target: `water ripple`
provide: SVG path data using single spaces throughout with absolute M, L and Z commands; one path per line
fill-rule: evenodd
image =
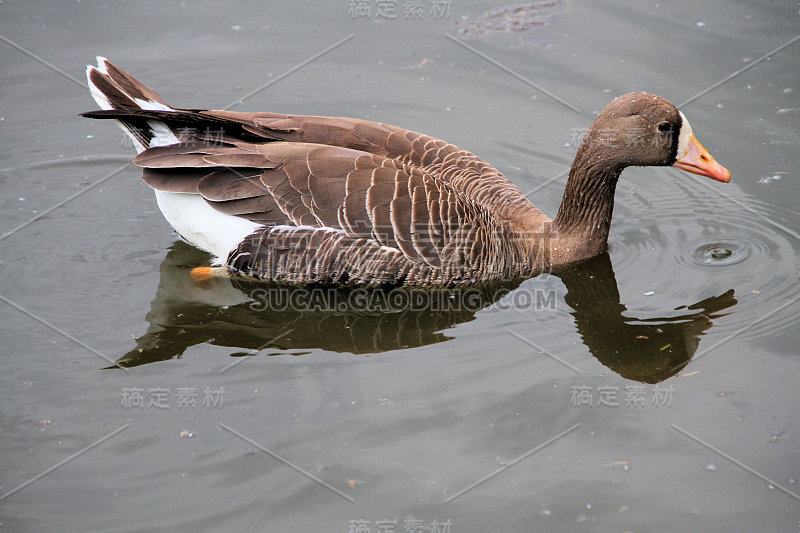
M 733 288 L 740 303 L 719 326 L 726 331 L 734 332 L 751 324 L 785 302 L 800 297 L 800 287 L 798 271 L 798 253 L 800 242 L 772 222 L 778 220 L 790 228 L 800 227 L 800 215 L 751 198 L 739 199 L 748 209 L 739 209 L 724 196 L 706 195 L 697 199 L 697 192 L 674 183 L 669 186 L 648 188 L 646 209 L 634 208 L 632 213 L 623 213 L 616 219 L 610 242 L 611 254 L 619 278 L 642 295 L 651 296 L 655 293 L 670 301 L 688 297 L 704 297 Z M 796 326 L 796 309 L 789 308 L 748 329 L 742 336 L 753 341 Z M 636 206 L 639 191 L 621 191 L 623 200 L 618 205 Z

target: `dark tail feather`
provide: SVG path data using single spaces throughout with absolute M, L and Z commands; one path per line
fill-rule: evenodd
M 167 105 L 157 92 L 141 83 L 132 76 L 103 57 L 97 57 L 98 66 L 87 66 L 87 79 L 92 96 L 101 108 L 106 111 L 137 111 L 141 110 L 156 111 L 163 113 L 174 112 L 172 108 Z M 164 136 L 169 134 L 170 128 L 162 122 L 148 122 L 142 118 L 124 117 L 116 117 L 121 127 L 133 140 L 139 152 L 149 147 L 156 135 Z
M 157 93 L 137 80 L 132 76 L 103 57 L 98 57 L 98 66 L 87 66 L 87 79 L 91 94 L 102 110 L 82 113 L 84 117 L 96 119 L 114 119 L 131 138 L 140 153 L 148 148 L 181 143 L 206 142 L 232 144 L 236 142 L 268 142 L 272 140 L 285 140 L 285 136 L 276 130 L 258 127 L 247 113 L 237 114 L 233 112 L 210 112 L 198 109 L 172 108 Z

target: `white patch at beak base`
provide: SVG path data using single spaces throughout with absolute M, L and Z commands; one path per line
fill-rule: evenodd
M 679 111 L 680 116 L 682 121 L 679 132 L 678 145 L 676 156 L 676 160 L 682 159 L 688 151 L 690 141 L 693 136 L 693 131 L 687 119 L 683 113 Z

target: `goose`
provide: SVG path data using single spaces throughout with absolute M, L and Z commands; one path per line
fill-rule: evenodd
M 549 268 L 585 260 L 606 251 L 616 187 L 620 174 L 627 166 L 669 166 L 727 183 L 732 176 L 697 140 L 687 119 L 673 104 L 658 96 L 638 91 L 617 97 L 600 112 L 584 136 L 572 163 L 560 208 L 554 218 L 548 217 L 496 168 L 467 150 L 430 136 L 382 123 L 351 118 L 169 107 L 157 93 L 103 57 L 97 57 L 97 66 L 87 66 L 88 88 L 101 110 L 82 113 L 85 118 L 116 120 L 138 149 L 133 163 L 142 168 L 143 181 L 154 190 L 161 213 L 182 238 L 213 256 L 212 266 L 196 268 L 191 272 L 196 281 L 221 276 L 304 284 L 351 286 L 449 286 L 532 276 Z

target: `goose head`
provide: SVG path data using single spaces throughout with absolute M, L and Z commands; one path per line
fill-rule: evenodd
M 637 92 L 623 95 L 611 101 L 598 116 L 587 132 L 584 140 L 586 156 L 598 163 L 616 167 L 620 170 L 628 166 L 674 166 L 679 169 L 727 183 L 731 178 L 730 172 L 716 161 L 695 137 L 686 116 L 667 100 L 652 94 Z

